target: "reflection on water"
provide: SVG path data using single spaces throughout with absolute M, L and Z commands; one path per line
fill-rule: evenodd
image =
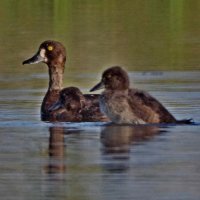
M 118 153 L 129 152 L 130 148 L 130 145 L 135 143 L 140 142 L 151 139 L 154 136 L 159 133 L 160 133 L 160 128 L 157 126 L 150 125 L 144 126 L 129 126 L 111 125 L 103 128 L 101 132 L 101 141 L 104 147 L 103 151 L 105 152 L 103 153 Z
M 136 126 L 131 126 L 115 125 L 109 124 L 102 127 L 100 135 L 102 146 L 101 150 L 102 154 L 103 164 L 104 169 L 112 171 L 124 171 L 127 167 L 128 162 L 127 161 L 130 157 L 130 150 L 133 146 L 149 140 L 155 136 L 163 132 L 159 126 L 142 125 Z M 60 126 L 54 126 L 49 128 L 49 146 L 48 150 L 49 160 L 48 164 L 45 168 L 46 173 L 50 174 L 67 173 L 66 169 L 68 163 L 65 162 L 67 154 L 64 153 L 67 152 L 67 142 L 64 141 L 64 136 L 71 134 L 77 134 L 81 132 L 76 130 L 70 130 L 67 128 Z
M 101 141 L 103 146 L 102 151 L 106 160 L 104 167 L 108 170 L 111 171 L 118 171 L 118 172 L 126 170 L 128 167 L 128 162 L 125 162 L 125 160 L 129 160 L 130 154 L 131 145 L 136 145 L 139 143 L 149 140 L 155 136 L 156 135 L 160 134 L 161 132 L 160 128 L 157 126 L 146 126 L 141 125 L 137 126 L 129 126 L 113 125 L 109 125 L 111 126 L 106 126 L 102 129 L 101 134 Z
M 53 174 L 56 173 L 60 173 L 65 171 L 64 154 L 64 145 L 65 147 L 64 140 L 64 128 L 62 127 L 50 127 L 49 130 L 49 148 L 48 152 L 49 156 L 49 163 L 47 167 L 47 173 Z
M 85 199 L 110 199 L 110 197 L 117 199 L 155 199 L 155 195 L 160 199 L 172 199 L 176 200 L 178 194 L 183 200 L 185 197 L 196 200 L 199 198 L 199 179 L 198 166 L 200 166 L 199 159 L 199 145 L 200 139 L 196 133 L 198 126 L 174 126 L 170 127 L 150 126 L 124 126 L 105 124 L 102 126 L 99 124 L 84 125 L 84 123 L 79 126 L 78 124 L 55 124 L 49 128 L 48 158 L 47 162 L 46 175 L 41 175 L 43 199 L 56 198 Z M 39 166 L 36 162 L 34 166 Z

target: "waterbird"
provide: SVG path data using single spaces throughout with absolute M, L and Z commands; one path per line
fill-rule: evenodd
M 114 66 L 105 70 L 102 75 L 101 81 L 90 90 L 90 92 L 96 91 L 96 90 L 104 88 L 104 90 L 101 94 L 99 98 L 100 98 L 100 107 L 101 111 L 107 115 L 112 122 L 119 124 L 145 124 L 150 123 L 155 124 L 159 123 L 170 124 L 168 123 L 177 124 L 189 124 L 193 121 L 190 119 L 177 120 L 158 100 L 145 91 L 134 88 L 130 88 L 130 81 L 127 73 L 122 67 L 118 66 Z
M 63 90 L 63 76 L 65 67 L 66 59 L 66 50 L 64 46 L 60 42 L 51 40 L 46 40 L 40 44 L 39 48 L 36 54 L 32 57 L 24 61 L 23 60 L 23 64 L 34 64 L 42 62 L 48 66 L 49 78 L 49 85 L 41 106 L 41 119 L 45 121 L 78 121 L 76 122 L 83 121 L 90 121 L 88 122 L 97 121 L 110 121 L 105 115 L 100 112 L 99 105 L 99 94 L 83 94 L 84 100 L 84 107 L 80 108 L 81 112 L 78 108 L 76 113 L 73 106 L 71 107 L 67 106 L 68 107 L 63 106 L 62 113 L 68 114 L 72 113 L 74 114 L 67 117 L 65 114 L 60 114 L 61 109 L 55 109 L 55 103 L 60 99 L 61 89 L 64 94 L 66 90 Z M 74 97 L 74 93 L 72 93 L 72 100 Z M 72 112 L 71 108 L 73 107 L 73 112 Z M 70 95 L 68 93 L 68 98 Z

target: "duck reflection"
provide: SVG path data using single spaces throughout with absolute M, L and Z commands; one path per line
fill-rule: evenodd
M 119 125 L 111 125 L 104 127 L 101 131 L 102 154 L 105 162 L 104 161 L 104 166 L 107 170 L 112 171 L 123 171 L 129 168 L 129 164 L 128 161 L 130 157 L 130 152 L 132 145 L 140 144 L 142 142 L 149 140 L 162 132 L 160 127 L 156 126 L 144 125 L 127 126 Z
M 50 135 L 49 138 L 49 147 L 48 151 L 49 155 L 49 162 L 47 168 L 47 173 L 52 174 L 57 173 L 61 173 L 65 171 L 64 154 L 65 151 L 64 146 L 64 128 L 62 127 L 50 127 L 49 130 Z
M 81 130 L 73 129 L 68 129 L 64 127 L 60 126 L 54 126 L 49 128 L 49 145 L 48 149 L 49 159 L 48 165 L 45 168 L 46 173 L 51 174 L 56 174 L 60 173 L 60 174 L 66 171 L 66 167 L 65 163 L 66 157 L 65 152 L 66 152 L 65 148 L 66 146 L 64 138 L 64 136 L 71 134 L 76 134 L 81 132 Z

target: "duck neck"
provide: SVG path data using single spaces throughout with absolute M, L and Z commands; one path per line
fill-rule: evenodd
M 62 88 L 63 84 L 63 82 L 64 66 L 59 67 L 57 66 L 50 66 L 49 69 L 49 86 L 48 91 L 59 90 L 59 92 Z
M 58 66 L 52 65 L 54 66 L 49 66 L 49 85 L 48 90 L 43 100 L 41 108 L 42 120 L 49 120 L 48 116 L 49 112 L 49 108 L 59 99 L 59 93 L 62 88 L 63 82 L 63 80 L 64 66 Z

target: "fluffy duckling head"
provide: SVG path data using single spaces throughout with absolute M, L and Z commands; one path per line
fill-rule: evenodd
M 129 78 L 127 72 L 122 68 L 118 66 L 114 66 L 114 67 L 109 68 L 103 72 L 101 81 L 90 90 L 91 92 L 96 90 L 104 88 L 108 90 L 125 90 L 129 88 Z

